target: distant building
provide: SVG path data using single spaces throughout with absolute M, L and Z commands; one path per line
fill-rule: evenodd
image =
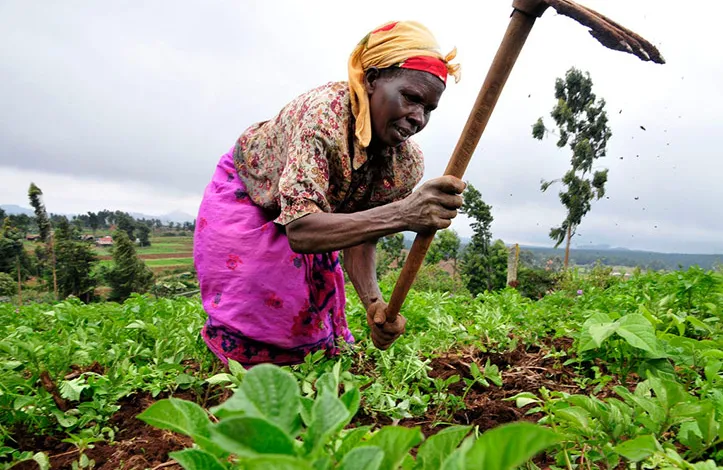
M 96 239 L 95 244 L 96 242 L 96 246 L 112 246 L 113 244 L 113 240 L 111 236 L 107 236 Z
M 27 241 L 38 241 L 41 239 L 40 236 L 41 235 L 27 235 L 26 238 Z

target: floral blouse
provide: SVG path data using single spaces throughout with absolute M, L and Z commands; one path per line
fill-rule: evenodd
M 252 201 L 263 208 L 279 213 L 274 222 L 285 225 L 307 214 L 322 212 L 350 213 L 368 209 L 399 200 L 409 195 L 423 175 L 423 155 L 418 145 L 409 140 L 397 147 L 387 149 L 384 153 L 370 157 L 354 137 L 354 120 L 351 110 L 348 84 L 344 82 L 333 82 L 303 94 L 284 107 L 274 119 L 256 124 L 247 129 L 237 141 L 234 152 L 235 167 Z

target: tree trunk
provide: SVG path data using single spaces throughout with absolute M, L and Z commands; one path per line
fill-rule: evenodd
M 569 261 L 569 257 L 571 241 L 572 232 L 571 230 L 571 226 L 568 226 L 567 233 L 566 248 L 565 252 L 564 265 L 564 270 L 568 270 Z
M 22 299 L 22 283 L 21 279 L 20 262 L 19 257 L 16 257 L 16 263 L 18 282 L 18 303 L 21 308 L 23 304 Z
M 520 251 L 519 244 L 515 244 L 510 250 L 508 258 L 507 279 L 507 285 L 511 287 L 516 288 L 518 284 L 517 278 L 518 274 L 519 258 L 519 253 Z
M 54 295 L 56 302 L 58 299 L 58 288 L 57 281 L 56 262 L 56 258 L 54 248 L 54 235 L 52 232 L 50 235 L 50 241 L 49 245 L 51 253 L 52 259 L 52 269 L 53 279 L 54 291 Z

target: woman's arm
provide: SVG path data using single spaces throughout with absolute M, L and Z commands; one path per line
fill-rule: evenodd
M 309 214 L 285 225 L 291 249 L 299 253 L 323 253 L 357 246 L 367 242 L 375 241 L 383 236 L 408 230 L 420 233 L 447 228 L 451 223 L 463 201 L 460 195 L 466 185 L 456 177 L 444 176 L 427 182 L 405 199 L 390 204 L 351 214 L 319 213 Z
M 372 341 L 376 347 L 383 350 L 388 348 L 405 330 L 406 320 L 402 315 L 397 315 L 393 323 L 386 322 L 386 314 L 387 304 L 383 299 L 376 277 L 376 239 L 344 250 L 344 267 L 366 310 L 367 322 L 370 328 Z
M 344 250 L 344 267 L 366 310 L 371 304 L 382 299 L 382 295 L 378 285 L 376 273 L 376 239 L 353 247 L 348 248 Z

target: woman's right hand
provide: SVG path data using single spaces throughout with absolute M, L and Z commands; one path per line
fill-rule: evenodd
M 401 214 L 410 230 L 419 233 L 427 233 L 447 228 L 451 225 L 451 221 L 457 214 L 457 210 L 463 205 L 463 199 L 460 194 L 464 191 L 466 185 L 463 181 L 453 176 L 443 176 L 428 181 L 402 201 Z

